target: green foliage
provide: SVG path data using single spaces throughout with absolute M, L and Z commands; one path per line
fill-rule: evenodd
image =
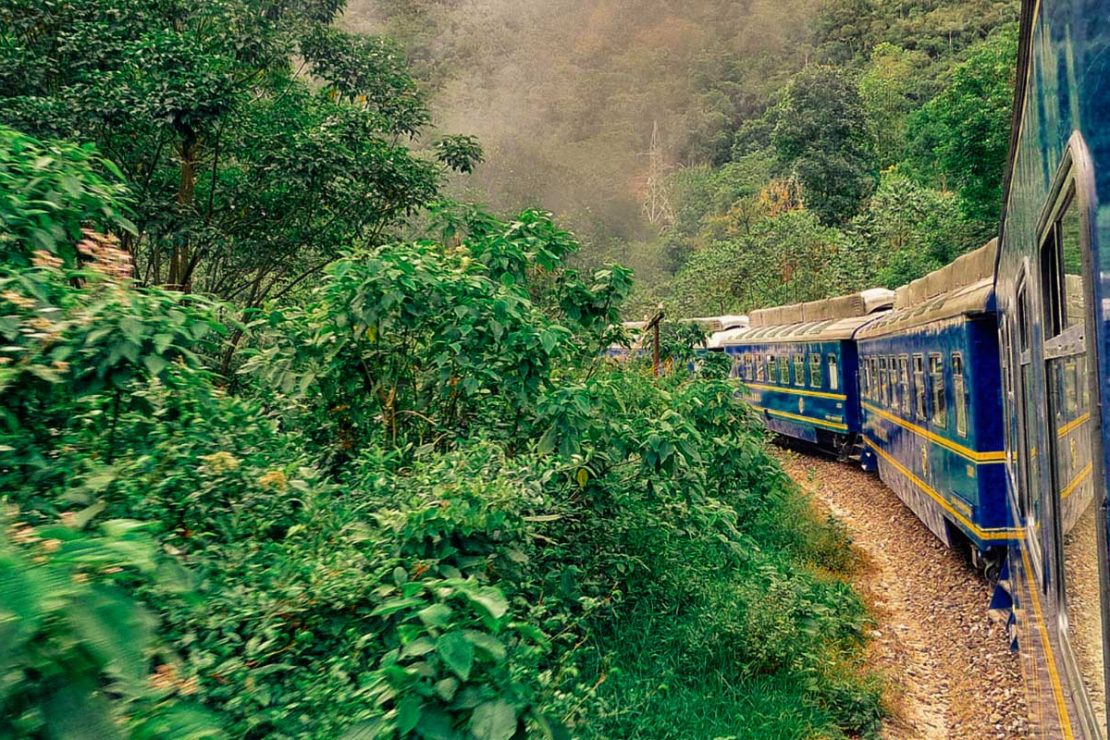
M 959 198 L 955 194 L 923 187 L 894 169 L 884 172 L 879 186 L 866 211 L 853 220 L 848 231 L 853 247 L 849 257 L 838 264 L 843 282 L 861 289 L 878 285 L 890 288 L 901 286 L 949 263 L 962 253 L 982 244 L 964 222 Z
M 910 132 L 918 149 L 915 164 L 919 170 L 938 176 L 959 192 L 964 217 L 983 238 L 996 233 L 1002 201 L 1002 186 L 1009 143 L 1009 125 L 1012 105 L 1017 43 L 1015 28 L 1007 27 L 973 48 L 966 60 L 954 68 L 942 92 L 914 115 Z
M 3 650 L 0 666 L 6 677 L 0 699 L 0 729 L 5 735 L 25 737 L 124 737 L 117 725 L 118 717 L 136 717 L 135 736 L 150 737 L 152 732 L 197 738 L 219 736 L 217 723 L 207 713 L 172 700 L 167 687 L 148 684 L 148 665 L 158 652 L 153 615 L 128 597 L 125 587 L 138 576 L 154 577 L 157 569 L 154 543 L 139 522 L 118 519 L 103 521 L 98 535 L 81 531 L 97 511 L 75 515 L 70 522 L 36 528 L 18 520 L 0 519 L 10 539 L 0 538 L 0 646 Z M 170 673 L 164 670 L 161 675 L 169 682 Z
M 665 235 L 671 271 L 678 271 L 691 254 L 705 246 L 706 242 L 719 236 L 722 226 L 738 220 L 744 221 L 740 226 L 746 229 L 757 210 L 759 193 L 770 178 L 774 163 L 772 157 L 765 152 L 758 152 L 741 157 L 718 169 L 704 167 L 684 169 L 674 174 L 668 184 L 675 213 L 675 226 Z
M 443 138 L 436 142 L 435 146 L 438 158 L 451 169 L 457 172 L 469 174 L 484 159 L 482 151 L 477 139 L 471 136 L 452 136 Z
M 701 695 L 717 719 L 704 728 L 737 733 L 756 727 L 784 735 L 852 736 L 875 733 L 880 713 L 876 689 L 860 665 L 866 612 L 829 564 L 843 558 L 846 545 L 839 531 L 819 521 L 766 450 L 763 434 L 717 363 L 656 379 L 637 362 L 617 363 L 603 356 L 629 287 L 628 271 L 614 267 L 585 275 L 564 266 L 578 244 L 543 214 L 529 212 L 508 223 L 482 214 L 444 211 L 439 222 L 452 241 L 357 249 L 331 267 L 300 308 L 271 308 L 246 327 L 252 357 L 240 373 L 242 396 L 229 395 L 205 364 L 227 335 L 220 306 L 120 279 L 121 252 L 109 240 L 87 235 L 79 252 L 92 260 L 78 269 L 53 262 L 3 268 L 1 292 L 3 415 L 0 459 L 6 517 L 0 547 L 1 730 L 31 736 L 215 737 L 384 737 L 465 738 L 676 735 L 687 728 L 614 707 L 662 709 L 658 681 L 671 682 L 687 704 Z M 668 353 L 675 364 L 692 358 L 692 337 L 668 330 Z
M 873 49 L 885 43 L 907 50 L 920 52 L 944 67 L 959 59 L 964 51 L 990 35 L 995 28 L 1016 22 L 1021 5 L 1011 0 L 929 0 L 911 3 L 889 3 L 876 0 L 825 0 L 816 23 L 816 42 L 820 56 L 831 63 L 846 64 L 867 59 Z
M 467 170 L 481 155 L 472 140 L 450 140 L 439 161 L 414 153 L 404 141 L 419 134 L 430 121 L 425 100 L 396 45 L 386 39 L 343 33 L 330 25 L 345 4 L 341 1 L 272 3 L 267 0 L 216 0 L 181 4 L 112 0 L 48 3 L 14 0 L 0 9 L 0 121 L 42 138 L 64 137 L 94 144 L 117 164 L 132 194 L 134 229 L 105 213 L 87 225 L 117 231 L 135 261 L 135 277 L 143 283 L 214 294 L 252 308 L 295 289 L 339 256 L 342 245 L 383 242 L 386 233 L 436 196 L 445 166 Z M 105 169 L 90 152 L 87 166 Z M 74 207 L 74 221 L 91 216 Z M 86 178 L 90 188 L 109 187 Z
M 772 139 L 781 166 L 792 172 L 802 186 L 805 203 L 825 224 L 842 223 L 855 214 L 874 187 L 877 171 L 874 144 L 858 89 L 853 81 L 841 71 L 831 67 L 808 67 L 796 75 L 785 89 Z
M 866 69 L 859 82 L 859 90 L 872 134 L 876 143 L 876 152 L 880 167 L 887 168 L 903 161 L 907 153 L 907 131 L 909 115 L 919 107 L 928 95 L 928 81 L 921 76 L 921 69 L 929 63 L 923 52 L 905 50 L 884 42 L 873 49 Z
M 84 227 L 130 231 L 134 229 L 126 217 L 126 190 L 114 165 L 100 157 L 92 147 L 45 143 L 0 125 L 0 259 L 10 266 L 30 264 L 33 250 L 42 250 L 59 256 L 72 266 L 76 264 L 75 246 Z
M 829 290 L 825 276 L 845 259 L 848 241 L 839 230 L 821 225 L 811 211 L 798 210 L 755 221 L 749 230 L 732 230 L 726 237 L 711 243 L 692 255 L 683 270 L 676 276 L 669 299 L 671 311 L 679 315 L 739 313 L 764 306 L 811 300 L 826 296 Z
M 1011 2 L 935 2 L 895 10 L 879 3 L 835 0 L 822 5 L 817 30 L 820 55 L 837 66 L 810 66 L 798 74 L 780 93 L 780 103 L 737 128 L 731 164 L 693 176 L 674 176 L 671 192 L 679 216 L 664 242 L 677 273 L 665 300 L 688 315 L 738 310 L 836 295 L 880 285 L 896 287 L 940 267 L 996 234 L 1008 138 L 1015 45 L 1013 15 L 1017 8 Z M 759 237 L 774 233 L 761 223 L 803 206 L 837 229 L 824 237 L 836 250 L 794 250 L 792 268 L 813 278 L 808 285 L 782 290 L 792 279 L 789 270 L 776 280 L 770 266 L 778 260 L 777 244 Z M 713 182 L 737 165 L 745 168 L 770 147 L 778 162 L 748 184 L 757 195 L 688 184 Z

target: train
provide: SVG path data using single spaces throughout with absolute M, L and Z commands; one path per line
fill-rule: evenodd
M 706 347 L 729 355 L 743 395 L 770 430 L 784 438 L 817 447 L 875 472 L 943 543 L 966 549 L 972 560 L 997 585 L 989 608 L 1005 616 L 1012 645 L 1021 657 L 1032 729 L 1039 738 L 1106 738 L 1110 632 L 1110 528 L 1107 469 L 1110 378 L 1110 252 L 1100 249 L 1110 238 L 1110 3 L 1106 0 L 1023 0 L 1010 146 L 998 238 L 944 268 L 894 291 L 877 289 L 843 297 L 751 312 L 747 322 L 712 334 Z

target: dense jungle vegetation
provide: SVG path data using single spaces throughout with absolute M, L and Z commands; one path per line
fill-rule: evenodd
M 501 207 L 541 202 L 560 213 L 588 243 L 580 261 L 591 266 L 612 258 L 635 269 L 638 287 L 631 304 L 637 314 L 662 301 L 680 315 L 721 314 L 907 282 L 986 242 L 997 230 L 1015 65 L 1018 4 L 1012 0 L 745 0 L 692 0 L 681 3 L 647 0 L 630 5 L 613 0 L 472 0 L 354 0 L 346 21 L 352 27 L 386 28 L 411 44 L 418 71 L 435 88 L 434 106 L 440 116 L 477 134 L 495 156 L 465 191 Z M 651 149 L 653 125 L 659 126 L 660 142 Z
M 470 173 L 486 155 L 469 135 L 433 135 L 427 94 L 395 41 L 339 29 L 343 0 L 5 0 L 0 12 L 0 736 L 37 738 L 274 738 L 853 737 L 875 734 L 881 716 L 880 685 L 862 666 L 867 614 L 844 578 L 854 563 L 842 530 L 817 516 L 772 458 L 725 368 L 710 359 L 658 379 L 644 362 L 605 359 L 634 286 L 629 269 L 582 258 L 577 240 L 538 209 L 503 219 L 446 198 L 450 173 Z M 679 369 L 691 362 L 696 336 L 671 326 L 663 354 Z

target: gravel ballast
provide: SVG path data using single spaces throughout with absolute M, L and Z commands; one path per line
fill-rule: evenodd
M 944 546 L 878 478 L 849 464 L 784 450 L 778 456 L 791 476 L 814 497 L 815 503 L 843 522 L 863 562 L 855 582 L 877 621 L 869 648 L 871 666 L 886 678 L 891 716 L 884 728 L 884 738 L 1022 738 L 1030 736 L 1019 657 L 1010 652 L 1004 627 L 990 618 L 987 611 L 993 587 L 967 563 L 963 555 Z

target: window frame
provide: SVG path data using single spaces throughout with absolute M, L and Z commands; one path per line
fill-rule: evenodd
M 945 356 L 941 353 L 934 352 L 928 354 L 928 368 L 931 406 L 929 417 L 929 423 L 936 429 L 948 430 L 948 393 L 946 381 L 946 373 Z
M 950 363 L 953 385 L 953 405 L 955 420 L 956 432 L 958 436 L 965 438 L 969 436 L 970 409 L 967 385 L 966 366 L 963 353 L 959 351 L 951 352 Z
M 832 391 L 840 391 L 840 379 L 839 364 L 835 353 L 828 353 L 826 356 L 826 361 L 828 368 L 828 373 L 827 373 L 829 388 Z
M 913 367 L 912 371 L 914 387 L 914 418 L 921 423 L 927 423 L 929 416 L 929 396 L 926 384 L 926 369 L 923 353 L 913 353 L 912 358 Z
M 889 408 L 889 388 L 888 384 L 889 380 L 887 364 L 887 357 L 884 355 L 878 358 L 879 392 L 879 402 L 881 406 Z

